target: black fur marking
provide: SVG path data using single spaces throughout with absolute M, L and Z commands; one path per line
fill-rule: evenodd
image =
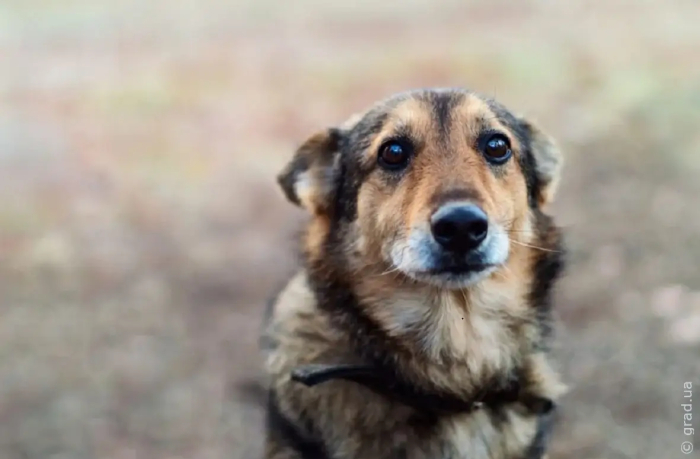
M 268 401 L 267 420 L 267 430 L 270 436 L 270 439 L 281 445 L 291 448 L 299 454 L 301 459 L 331 459 L 323 444 L 319 441 L 306 438 L 293 423 L 284 416 L 281 412 L 274 392 L 270 391 Z
M 388 117 L 388 113 L 377 111 L 371 111 L 349 131 L 345 135 L 341 141 L 339 147 L 346 155 L 353 156 L 361 154 L 368 149 L 375 136 L 381 131 Z
M 327 147 L 328 151 L 336 151 L 339 149 L 343 136 L 343 134 L 341 130 L 337 128 L 328 128 L 328 140 Z
M 531 141 L 529 136 L 524 136 L 520 143 L 523 145 L 523 153 L 520 157 L 520 164 L 526 183 L 528 194 L 528 203 L 531 209 L 535 209 L 539 207 L 538 198 L 542 189 L 542 184 L 537 171 L 536 160 L 531 148 Z
M 464 100 L 464 95 L 460 93 L 448 92 L 428 92 L 428 100 L 431 105 L 434 120 L 441 140 L 446 144 L 451 129 L 452 119 L 452 113 L 457 106 Z
M 361 181 L 357 178 L 358 170 L 348 170 L 353 165 L 348 165 L 347 159 L 341 156 L 341 163 L 339 172 L 335 205 L 334 204 L 335 214 L 333 220 L 334 227 L 342 221 L 354 221 L 357 215 L 357 198 Z
M 540 238 L 538 245 L 547 248 L 547 251 L 536 251 L 537 257 L 533 268 L 534 274 L 529 296 L 529 302 L 537 308 L 538 319 L 543 336 L 542 349 L 548 349 L 548 343 L 552 335 L 552 321 L 551 312 L 553 300 L 553 289 L 557 281 L 562 275 L 566 265 L 565 258 L 566 254 L 561 234 L 554 224 L 551 218 L 536 209 L 535 214 L 536 232 Z

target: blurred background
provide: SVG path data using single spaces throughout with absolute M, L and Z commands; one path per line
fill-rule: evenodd
M 265 300 L 295 267 L 294 236 L 303 223 L 303 213 L 284 201 L 273 178 L 300 142 L 317 129 L 332 125 L 389 93 L 422 86 L 465 86 L 495 97 L 515 111 L 528 114 L 559 140 L 568 158 L 555 214 L 568 233 L 572 266 L 558 293 L 559 332 L 556 353 L 570 390 L 553 444 L 552 458 L 683 458 L 683 382 L 700 382 L 700 4 L 695 0 L 524 1 L 460 1 L 182 0 L 1 0 L 0 11 L 0 459 L 164 458 L 247 459 L 259 455 L 262 436 L 257 338 Z

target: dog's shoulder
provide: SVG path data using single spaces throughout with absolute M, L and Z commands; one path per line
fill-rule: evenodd
M 261 343 L 266 361 L 266 369 L 269 376 L 278 381 L 288 383 L 291 372 L 297 367 L 310 364 L 348 362 L 352 359 L 351 350 L 347 335 L 332 325 L 330 318 L 318 305 L 317 297 L 310 285 L 305 271 L 301 270 L 294 275 L 268 305 L 268 310 L 265 315 Z
M 309 285 L 305 271 L 301 270 L 288 280 L 282 289 L 274 297 L 269 300 L 263 320 L 262 343 L 263 350 L 267 352 L 292 352 L 291 346 L 326 346 L 330 343 L 339 339 L 339 335 L 333 332 L 325 315 L 321 314 L 318 308 L 316 297 Z

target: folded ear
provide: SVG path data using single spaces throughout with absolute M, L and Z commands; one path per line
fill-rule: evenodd
M 548 135 L 543 132 L 531 121 L 521 118 L 520 121 L 523 128 L 529 141 L 530 149 L 533 156 L 536 179 L 535 182 L 535 190 L 537 202 L 540 207 L 544 206 L 552 202 L 556 193 L 563 161 L 563 157 L 555 141 Z
M 336 128 L 330 128 L 315 134 L 305 141 L 297 150 L 293 158 L 278 176 L 277 180 L 287 198 L 293 203 L 315 214 L 329 213 L 338 180 L 339 162 L 339 145 L 342 133 Z

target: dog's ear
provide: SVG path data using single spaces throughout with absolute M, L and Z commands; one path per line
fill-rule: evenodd
M 540 207 L 544 206 L 552 202 L 556 193 L 563 161 L 563 156 L 556 142 L 550 136 L 546 134 L 533 122 L 524 118 L 520 118 L 520 122 L 521 126 L 524 131 L 529 142 L 531 152 L 533 156 L 536 179 L 535 181 L 537 202 Z
M 315 134 L 306 140 L 297 150 L 293 158 L 276 178 L 278 182 L 289 201 L 315 214 L 323 214 L 329 212 L 337 186 L 340 163 L 339 147 L 342 136 L 340 129 L 330 128 Z

